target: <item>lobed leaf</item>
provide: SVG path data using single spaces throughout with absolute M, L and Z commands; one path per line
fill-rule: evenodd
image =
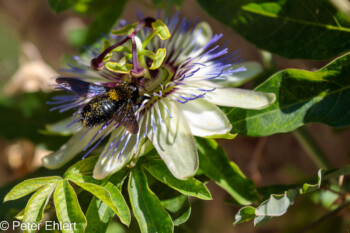
M 65 177 L 72 175 L 82 175 L 87 176 L 92 175 L 94 167 L 99 157 L 98 155 L 95 155 L 82 160 L 81 160 L 70 167 L 69 168 L 64 174 L 64 178 Z
M 111 193 L 105 188 L 101 186 L 91 183 L 87 183 L 79 182 L 72 180 L 75 184 L 94 195 L 96 197 L 101 200 L 111 208 L 116 215 L 120 217 L 121 222 L 128 226 L 129 222 L 125 221 L 124 218 L 121 218 L 118 207 L 116 205 L 113 200 L 114 200 L 115 197 L 111 198 Z M 122 210 L 124 210 L 123 207 Z
M 350 52 L 332 62 L 320 70 L 313 72 L 302 70 L 290 69 L 279 72 L 272 76 L 265 82 L 254 90 L 258 91 L 275 93 L 276 97 L 275 103 L 264 109 L 260 110 L 251 110 L 234 108 L 228 113 L 228 117 L 233 127 L 233 131 L 242 135 L 255 136 L 263 136 L 292 131 L 305 124 L 318 122 L 326 124 L 333 127 L 344 127 L 350 125 Z
M 129 195 L 132 208 L 135 216 L 139 224 L 142 233 L 155 232 L 159 232 L 166 233 L 174 231 L 174 225 L 172 220 L 168 213 L 163 208 L 160 201 L 156 195 L 150 190 L 147 183 L 147 179 L 140 167 L 136 166 L 131 171 L 128 186 Z
M 106 204 L 94 196 L 91 201 L 87 211 L 86 216 L 88 223 L 84 233 L 106 232 L 108 226 L 115 214 L 111 208 Z M 131 217 L 129 208 L 120 192 L 121 187 L 122 183 L 126 176 L 128 169 L 124 168 L 110 177 L 108 180 L 108 183 L 103 186 L 105 188 L 111 184 L 119 190 L 119 194 L 113 196 L 113 191 L 109 190 L 111 197 L 113 201 L 116 205 L 120 213 L 121 218 L 126 222 L 130 223 Z
M 174 177 L 169 170 L 165 164 L 162 159 L 144 159 L 141 164 L 144 168 L 156 179 L 174 189 L 183 194 L 196 197 L 205 200 L 211 200 L 211 195 L 209 191 L 204 184 L 197 180 L 192 178 L 185 180 L 180 180 Z
M 49 200 L 51 195 L 55 189 L 57 184 L 53 183 L 46 185 L 39 190 L 35 193 L 32 196 L 29 200 L 25 208 L 23 217 L 22 222 L 26 224 L 32 225 L 39 226 L 39 224 L 42 220 L 43 218 L 44 210 Z M 25 233 L 33 233 L 37 231 L 36 227 L 32 227 L 34 228 L 28 228 L 23 231 Z
M 239 0 L 231 1 L 219 0 L 215 1 L 209 0 L 197 0 L 202 7 L 212 16 L 224 24 L 228 25 L 258 47 L 288 58 L 319 59 L 328 59 L 350 50 L 350 20 L 327 0 L 282 0 L 278 1 L 262 0 Z
M 87 222 L 83 212 L 79 204 L 78 199 L 74 190 L 71 186 L 67 180 L 62 180 L 57 186 L 54 195 L 54 202 L 56 209 L 56 214 L 58 219 L 60 223 L 66 225 L 67 227 L 61 229 L 63 233 L 67 233 L 76 232 L 78 233 L 83 232 L 87 224 Z
M 70 174 L 66 176 L 65 175 L 65 179 L 78 182 L 87 183 L 91 183 L 99 185 L 103 184 L 101 180 L 97 180 L 95 179 L 91 176 L 85 175 L 74 174 Z
M 4 201 L 4 202 L 21 198 L 41 188 L 46 185 L 50 184 L 51 183 L 55 183 L 62 179 L 63 178 L 54 176 L 52 177 L 45 177 L 30 179 L 24 181 L 18 184 L 5 196 Z

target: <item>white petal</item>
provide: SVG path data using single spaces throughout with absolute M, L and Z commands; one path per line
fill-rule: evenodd
M 136 135 L 133 135 L 127 132 L 123 127 L 119 129 L 114 131 L 111 135 L 109 140 L 100 156 L 98 161 L 95 166 L 93 173 L 94 178 L 100 180 L 117 171 L 124 167 L 131 159 L 134 153 L 134 149 L 136 144 Z M 120 141 L 119 145 L 115 151 L 114 148 L 110 149 L 110 145 L 118 143 Z
M 118 171 L 128 164 L 133 157 L 138 151 L 141 147 L 138 145 L 142 145 L 145 138 L 145 129 L 144 120 L 142 117 L 139 122 L 140 129 L 138 134 L 131 134 L 125 130 L 125 128 L 121 126 L 111 134 L 110 138 L 99 158 L 99 159 L 95 166 L 93 173 L 94 178 L 99 180 L 103 179 L 109 175 Z M 114 145 L 111 150 L 110 147 L 113 143 Z M 117 147 L 117 143 L 119 143 Z
M 56 133 L 62 135 L 69 135 L 73 134 L 78 131 L 79 128 L 81 124 L 79 123 L 78 122 L 73 124 L 69 127 L 66 126 L 72 122 L 72 118 L 70 117 L 52 124 L 46 125 L 46 129 L 51 133 Z
M 184 104 L 180 104 L 180 107 L 183 111 L 184 115 L 193 135 L 203 137 L 225 134 L 230 131 L 232 127 L 228 119 L 224 113 L 215 105 L 209 102 L 204 99 L 195 99 L 197 100 L 190 101 Z
M 214 104 L 221 106 L 234 107 L 249 109 L 261 109 L 267 107 L 275 101 L 275 94 L 271 93 L 256 92 L 256 91 L 242 89 L 236 88 L 232 88 L 216 87 L 216 91 L 209 92 L 205 95 L 205 99 L 209 101 Z
M 76 155 L 82 151 L 89 143 L 91 140 L 100 129 L 102 127 L 96 127 L 89 130 L 89 132 L 85 135 L 85 130 L 81 130 L 69 139 L 68 142 L 63 145 L 60 149 L 53 153 L 44 157 L 42 160 L 43 166 L 50 169 L 54 169 L 58 168 L 62 166 L 69 161 Z M 109 126 L 98 135 L 95 138 L 91 143 L 93 143 L 107 132 L 111 128 Z
M 195 175 L 198 168 L 198 155 L 194 139 L 190 129 L 180 109 L 176 104 L 165 99 L 163 99 L 164 103 L 168 108 L 172 118 L 170 118 L 163 104 L 159 107 L 163 121 L 161 124 L 159 120 L 159 116 L 156 115 L 156 121 L 157 125 L 154 127 L 154 131 L 150 130 L 148 136 L 152 142 L 161 157 L 164 161 L 171 172 L 177 179 L 186 179 Z
M 247 71 L 243 71 L 232 74 L 233 75 L 222 77 L 225 79 L 214 79 L 213 82 L 226 86 L 236 87 L 241 85 L 246 82 L 252 79 L 262 72 L 263 70 L 262 66 L 257 62 L 244 62 L 232 66 L 231 68 L 233 69 L 237 69 L 240 67 L 245 67 Z

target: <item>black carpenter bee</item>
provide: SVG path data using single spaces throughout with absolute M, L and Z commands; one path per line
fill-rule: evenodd
M 73 92 L 82 97 L 93 97 L 79 112 L 79 121 L 86 127 L 91 128 L 103 123 L 105 123 L 113 119 L 122 125 L 132 134 L 136 134 L 139 129 L 135 113 L 138 108 L 137 102 L 139 98 L 139 89 L 135 84 L 123 82 L 124 83 L 117 84 L 113 87 L 102 86 L 93 84 L 74 78 L 65 78 L 61 77 L 56 79 L 56 82 L 65 89 Z

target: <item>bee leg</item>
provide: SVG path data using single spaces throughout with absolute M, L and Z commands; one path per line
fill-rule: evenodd
M 136 117 L 132 114 L 127 114 L 123 115 L 119 113 L 120 114 L 115 114 L 113 117 L 116 122 L 122 124 L 120 125 L 124 126 L 127 131 L 132 134 L 137 134 L 139 130 L 139 126 L 137 122 Z
M 139 128 L 138 124 L 135 117 L 134 119 L 133 119 L 128 119 L 130 120 L 132 120 L 127 123 L 122 123 L 122 124 L 126 129 L 129 133 L 133 134 L 137 134 L 139 130 Z

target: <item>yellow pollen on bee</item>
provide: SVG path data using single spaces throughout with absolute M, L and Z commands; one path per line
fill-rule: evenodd
M 244 96 L 244 94 L 241 94 L 242 99 Z
M 259 98 L 260 97 L 256 96 L 255 99 L 258 100 Z
M 115 89 L 111 89 L 108 93 L 109 94 L 109 98 L 113 100 L 118 101 L 120 97 L 119 96 L 119 95 Z

